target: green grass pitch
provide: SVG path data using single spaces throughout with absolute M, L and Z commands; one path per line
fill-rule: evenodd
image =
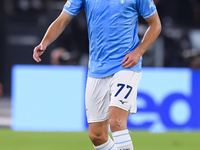
M 92 144 L 89 139 L 88 132 L 15 132 L 11 130 L 7 129 L 0 129 L 0 150 L 94 150 Z M 189 133 L 179 132 L 157 133 L 138 132 L 130 132 L 133 141 L 135 150 L 200 150 L 200 132 L 193 132 Z

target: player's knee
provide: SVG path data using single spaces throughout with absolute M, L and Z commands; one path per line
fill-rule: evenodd
M 120 119 L 116 119 L 110 118 L 109 121 L 111 131 L 114 132 L 122 130 L 126 128 L 126 124 L 121 120 Z
M 107 142 L 108 138 L 108 135 L 100 133 L 89 133 L 89 137 L 92 142 L 95 146 L 97 146 Z

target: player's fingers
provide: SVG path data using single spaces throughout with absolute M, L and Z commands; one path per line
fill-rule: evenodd
M 34 59 L 35 61 L 39 63 L 39 62 L 42 60 L 38 57 Z
M 134 66 L 138 63 L 137 60 L 131 59 L 130 59 L 124 63 L 122 67 L 127 68 L 133 67 Z
M 127 54 L 122 61 L 122 63 L 124 63 L 128 60 L 129 56 Z
M 129 59 L 121 65 L 123 66 L 121 67 L 126 68 L 131 62 L 131 60 Z
M 39 61 L 37 57 L 35 56 L 33 56 L 33 58 L 37 63 Z
M 33 57 L 36 62 L 40 62 L 41 60 L 40 56 L 42 53 L 42 51 L 43 51 L 47 48 L 44 46 L 40 45 L 34 48 Z M 40 54 L 40 53 L 41 53 L 41 54 Z
M 130 68 L 134 66 L 132 63 L 130 63 L 125 66 L 122 68 Z
M 40 62 L 41 60 L 37 53 L 34 52 L 34 53 L 33 57 L 36 62 Z

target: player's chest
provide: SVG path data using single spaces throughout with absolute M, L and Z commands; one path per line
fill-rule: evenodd
M 106 11 L 104 10 L 111 12 L 109 13 L 114 12 L 120 12 L 134 10 L 136 4 L 136 0 L 85 0 L 86 5 L 86 9 L 90 9 L 89 10 L 102 13 L 102 11 Z

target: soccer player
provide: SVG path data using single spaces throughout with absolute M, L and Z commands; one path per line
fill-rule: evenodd
M 136 114 L 136 100 L 138 83 L 140 79 L 141 75 L 142 56 L 148 48 L 156 39 L 160 33 L 161 29 L 161 23 L 153 0 L 111 0 L 107 1 L 103 0 L 68 0 L 65 5 L 60 15 L 49 27 L 43 39 L 39 45 L 35 47 L 33 57 L 38 62 L 42 61 L 40 57 L 51 43 L 60 35 L 72 18 L 84 8 L 86 13 L 89 39 L 89 60 L 88 75 L 86 89 L 86 112 L 89 125 L 89 136 L 96 150 L 133 150 L 133 144 L 127 128 L 127 121 L 129 113 Z M 138 30 L 138 16 L 141 15 L 147 22 L 149 26 L 141 42 L 140 41 L 137 34 Z M 108 136 L 108 124 L 112 132 L 113 140 Z

